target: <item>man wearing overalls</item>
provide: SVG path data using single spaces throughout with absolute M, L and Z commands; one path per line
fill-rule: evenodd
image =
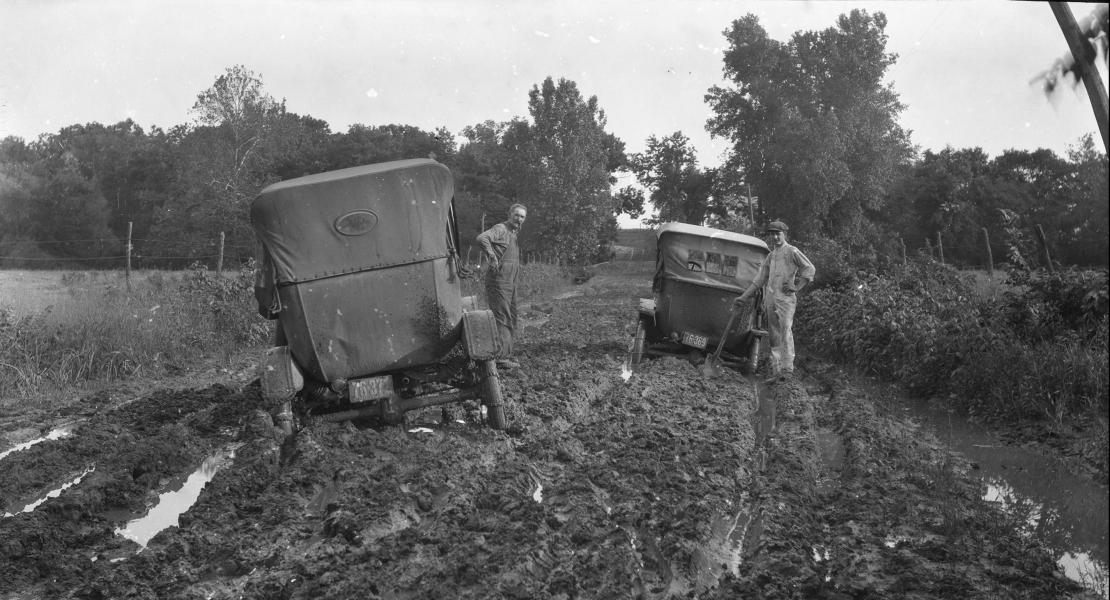
M 517 235 L 527 215 L 527 210 L 522 204 L 515 204 L 510 207 L 507 221 L 495 225 L 479 235 L 476 239 L 480 243 L 488 261 L 489 268 L 485 277 L 485 286 L 488 304 L 495 317 L 501 337 L 503 350 L 501 357 L 497 361 L 498 366 L 504 368 L 516 368 L 520 365 L 511 359 L 514 333 L 517 325 L 516 294 L 516 287 L 520 272 L 520 255 L 517 243 Z
M 795 353 L 792 326 L 798 294 L 814 277 L 815 268 L 810 260 L 798 249 L 786 242 L 788 228 L 782 221 L 773 221 L 766 228 L 771 253 L 763 260 L 759 273 L 751 286 L 734 301 L 737 309 L 762 287 L 764 291 L 763 297 L 764 311 L 771 339 L 771 367 L 773 379 L 793 374 Z

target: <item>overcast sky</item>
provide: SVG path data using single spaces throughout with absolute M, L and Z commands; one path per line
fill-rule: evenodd
M 595 95 L 608 116 L 608 129 L 626 142 L 629 152 L 641 151 L 648 135 L 664 136 L 680 129 L 692 140 L 703 166 L 718 166 L 726 144 L 704 132 L 709 110 L 703 99 L 708 88 L 720 83 L 725 30 L 735 18 L 754 12 L 771 37 L 785 41 L 794 31 L 830 28 L 838 15 L 857 7 L 888 15 L 888 49 L 900 57 L 887 76 L 907 107 L 900 121 L 922 149 L 981 146 L 992 157 L 1009 148 L 1049 148 L 1061 154 L 1083 134 L 1098 132 L 1083 86 L 1067 87 L 1050 100 L 1030 81 L 1068 51 L 1048 3 L 987 1 L 864 2 L 611 1 L 270 0 L 266 1 L 0 0 L 0 137 L 13 134 L 28 140 L 74 123 L 113 124 L 129 117 L 143 127 L 185 124 L 195 97 L 231 65 L 242 64 L 262 75 L 267 92 L 286 101 L 288 110 L 326 120 L 337 133 L 354 124 L 408 124 L 427 129 L 444 126 L 453 132 L 482 121 L 527 116 L 527 91 L 548 76 L 571 78 L 585 95 Z M 1071 4 L 1077 19 L 1089 14 L 1093 5 Z

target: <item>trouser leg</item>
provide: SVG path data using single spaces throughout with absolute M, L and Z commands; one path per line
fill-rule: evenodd
M 507 320 L 508 325 L 506 335 L 506 348 L 505 353 L 506 357 L 512 356 L 513 353 L 515 333 L 518 323 L 518 318 L 516 292 L 516 286 L 513 285 L 509 294 L 508 307 L 509 318 Z
M 487 302 L 494 315 L 497 324 L 502 346 L 501 358 L 508 358 L 512 352 L 512 341 L 516 318 L 515 309 L 515 290 L 503 286 L 494 281 L 486 284 Z
M 779 318 L 781 330 L 782 342 L 782 350 L 780 367 L 783 373 L 792 373 L 794 369 L 794 360 L 795 356 L 794 341 L 792 333 L 792 326 L 796 303 L 792 298 L 782 301 L 779 308 Z
M 770 361 L 771 371 L 773 375 L 778 375 L 780 371 L 782 358 L 783 344 L 780 316 L 778 312 L 774 301 L 772 299 L 764 302 L 764 310 L 770 341 Z

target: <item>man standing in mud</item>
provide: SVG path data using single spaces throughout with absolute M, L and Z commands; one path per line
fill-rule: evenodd
M 504 368 L 516 368 L 520 365 L 512 360 L 513 338 L 517 324 L 516 295 L 516 287 L 520 271 L 519 250 L 517 243 L 517 235 L 527 215 L 527 208 L 520 204 L 513 204 L 508 210 L 508 219 L 483 232 L 476 238 L 485 253 L 489 267 L 485 277 L 485 287 L 488 304 L 495 317 L 502 342 L 502 356 L 497 361 L 498 366 Z
M 771 358 L 772 378 L 780 378 L 792 373 L 794 368 L 794 342 L 792 334 L 792 322 L 795 311 L 797 293 L 811 281 L 815 274 L 815 268 L 809 259 L 797 248 L 787 243 L 786 238 L 788 228 L 782 221 L 772 221 L 765 230 L 772 250 L 762 263 L 759 273 L 751 286 L 734 301 L 734 309 L 738 310 L 753 295 L 762 287 L 764 312 L 771 339 Z

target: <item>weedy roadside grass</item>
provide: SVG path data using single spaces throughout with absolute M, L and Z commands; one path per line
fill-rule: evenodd
M 0 404 L 43 402 L 89 386 L 125 380 L 183 374 L 207 359 L 225 360 L 246 350 L 261 349 L 271 337 L 273 324 L 258 315 L 253 294 L 253 267 L 248 264 L 243 270 L 218 274 L 200 266 L 187 271 L 134 273 L 129 284 L 121 271 L 39 272 L 6 272 L 2 275 L 6 293 L 0 304 L 0 384 L 5 391 Z M 524 302 L 547 298 L 574 280 L 573 268 L 534 263 L 524 266 L 518 290 L 518 300 Z M 482 280 L 477 277 L 462 280 L 463 293 L 484 296 Z
M 121 273 L 73 272 L 56 275 L 57 288 L 39 287 L 37 291 L 42 308 L 36 312 L 0 305 L 0 383 L 7 391 L 4 402 L 44 400 L 51 392 L 66 391 L 97 383 L 181 373 L 201 359 L 216 355 L 228 356 L 267 339 L 271 325 L 258 316 L 253 305 L 253 276 L 250 266 L 239 272 L 216 274 L 199 267 L 189 271 L 172 273 L 148 272 L 131 278 L 130 287 Z
M 1039 421 L 1048 429 L 1079 431 L 1089 439 L 1080 453 L 1106 478 L 1109 404 L 1107 272 L 1070 270 L 1056 273 L 1011 273 L 1005 289 L 984 296 L 978 279 L 929 261 L 915 261 L 902 271 L 862 277 L 808 293 L 796 317 L 798 333 L 812 347 L 871 372 L 905 384 L 909 390 L 925 397 L 952 397 L 975 416 L 998 422 Z

